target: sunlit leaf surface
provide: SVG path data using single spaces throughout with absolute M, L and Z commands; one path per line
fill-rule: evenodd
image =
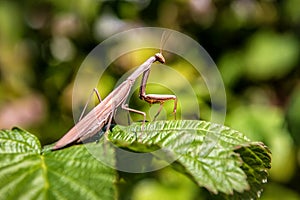
M 113 199 L 115 195 L 115 188 L 113 184 L 115 180 L 115 171 L 101 163 L 92 156 L 83 145 L 78 145 L 59 151 L 46 151 L 42 153 L 40 143 L 36 137 L 22 130 L 16 128 L 10 131 L 0 131 L 0 195 L 1 199 Z M 97 144 L 90 144 L 90 149 Z
M 198 185 L 206 188 L 210 191 L 215 194 L 219 193 L 228 195 L 232 198 L 245 197 L 257 198 L 261 194 L 262 188 L 262 184 L 266 183 L 268 174 L 266 170 L 270 168 L 270 152 L 262 143 L 252 143 L 244 136 L 240 133 L 227 127 L 202 121 L 186 121 L 160 121 L 146 124 L 142 131 L 141 124 L 124 127 L 119 126 L 114 128 L 112 133 L 109 136 L 110 140 L 119 146 L 140 152 L 152 150 L 156 150 L 162 148 L 171 157 L 177 157 L 177 162 L 172 164 L 178 169 L 188 174 Z M 178 162 L 182 167 L 177 167 Z M 161 154 L 156 156 L 163 157 Z

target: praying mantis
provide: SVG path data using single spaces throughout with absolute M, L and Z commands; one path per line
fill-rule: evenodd
M 71 144 L 76 142 L 80 142 L 94 135 L 102 129 L 107 124 L 107 132 L 111 124 L 112 120 L 117 108 L 121 106 L 122 109 L 142 115 L 144 119 L 143 124 L 146 120 L 146 113 L 142 111 L 136 110 L 128 107 L 126 101 L 129 95 L 131 89 L 134 83 L 139 76 L 143 74 L 141 83 L 140 87 L 139 98 L 151 104 L 158 103 L 161 105 L 155 117 L 156 118 L 161 110 L 164 102 L 170 100 L 174 100 L 174 105 L 173 112 L 176 119 L 177 99 L 176 95 L 156 94 L 146 94 L 146 85 L 150 71 L 151 65 L 155 62 L 165 63 L 165 59 L 161 52 L 152 56 L 148 59 L 142 64 L 124 81 L 109 94 L 105 99 L 101 100 L 99 93 L 96 88 L 94 90 L 100 102 L 100 103 L 91 110 L 88 114 L 83 117 L 84 110 L 80 117 L 79 122 L 68 131 L 55 145 L 51 150 L 57 150 L 65 147 Z M 84 111 L 87 105 L 86 103 Z

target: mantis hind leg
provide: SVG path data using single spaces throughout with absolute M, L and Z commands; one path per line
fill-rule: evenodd
M 97 89 L 98 88 L 94 88 L 87 101 L 79 118 L 79 121 L 81 121 L 81 119 L 82 119 L 85 112 L 89 103 L 90 103 L 92 95 L 95 93 L 100 103 L 101 101 L 102 103 L 102 100 L 100 95 Z

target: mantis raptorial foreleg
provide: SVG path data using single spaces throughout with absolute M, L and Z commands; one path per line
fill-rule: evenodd
M 146 94 L 146 84 L 149 76 L 150 70 L 149 68 L 148 70 L 143 73 L 143 75 L 140 87 L 140 93 L 139 95 L 140 99 L 141 99 L 149 103 L 150 104 L 154 104 L 159 103 L 160 105 L 160 107 L 157 113 L 154 118 L 154 120 L 155 120 L 161 111 L 163 106 L 164 102 L 170 100 L 174 100 L 174 109 L 173 107 L 174 118 L 176 119 L 177 100 L 177 97 L 174 95 L 155 94 Z

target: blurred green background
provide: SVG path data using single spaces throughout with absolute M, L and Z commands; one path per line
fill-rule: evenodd
M 212 57 L 220 71 L 225 85 L 228 104 L 226 121 L 226 125 L 242 132 L 252 139 L 265 142 L 272 150 L 272 167 L 269 180 L 261 199 L 300 199 L 300 118 L 300 0 L 284 0 L 280 1 L 270 0 L 173 0 L 155 1 L 148 0 L 112 1 L 90 0 L 78 0 L 64 1 L 52 0 L 36 1 L 32 0 L 18 1 L 0 0 L 0 128 L 22 127 L 37 135 L 44 144 L 52 143 L 60 137 L 74 124 L 71 105 L 73 80 L 77 71 L 86 55 L 99 43 L 113 34 L 136 27 L 151 26 L 169 28 L 185 33 L 200 43 Z M 121 174 L 119 189 L 122 195 L 119 199 L 200 199 L 204 192 L 184 176 L 168 168 L 156 172 L 139 175 Z M 132 66 L 136 66 L 145 60 L 145 55 L 135 61 L 126 59 L 116 63 L 122 70 L 109 70 L 104 77 L 106 86 L 99 88 L 102 96 L 106 96 L 114 86 L 116 80 Z M 175 61 L 169 66 L 174 66 L 184 74 L 189 74 L 188 79 L 196 87 L 203 87 L 189 68 L 182 67 L 180 61 Z M 202 119 L 209 120 L 209 101 L 209 95 L 205 91 L 199 95 L 200 108 L 205 111 Z M 150 107 L 142 103 L 143 107 L 131 106 L 142 110 Z M 167 77 L 172 83 L 172 77 Z

